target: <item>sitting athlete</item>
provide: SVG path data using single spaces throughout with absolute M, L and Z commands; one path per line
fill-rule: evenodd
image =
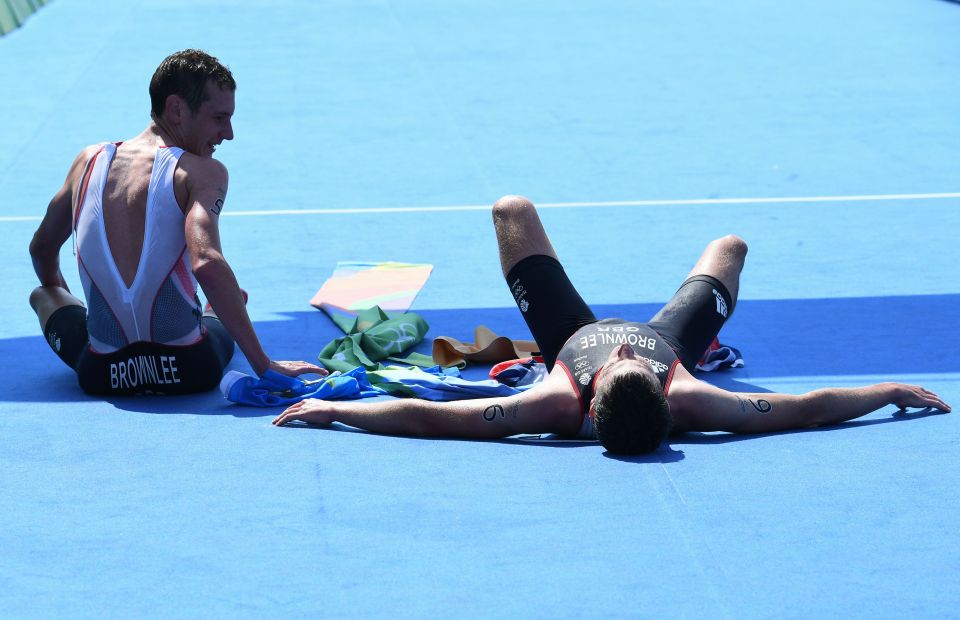
M 231 119 L 234 112 L 236 83 L 229 70 L 208 54 L 193 49 L 172 54 L 161 63 L 150 81 L 151 122 L 141 134 L 127 141 L 88 146 L 75 158 L 63 186 L 54 197 L 29 247 L 40 285 L 29 298 L 48 342 L 59 357 L 77 372 L 81 389 L 93 394 L 185 393 L 209 390 L 217 385 L 237 343 L 257 374 L 270 370 L 290 376 L 308 372 L 327 374 L 322 368 L 304 362 L 274 362 L 264 353 L 245 308 L 245 296 L 221 251 L 218 222 L 227 192 L 228 170 L 212 157 L 217 145 L 233 138 Z M 59 251 L 71 234 L 75 234 L 76 253 L 87 306 L 71 293 L 60 269 Z M 202 313 L 196 293 L 198 281 L 209 301 L 207 314 Z
M 317 424 L 337 422 L 380 433 L 479 438 L 498 438 L 523 433 L 547 433 L 599 439 L 610 453 L 639 454 L 654 451 L 670 432 L 705 431 L 761 433 L 837 423 L 856 418 L 885 406 L 936 408 L 947 413 L 951 408 L 936 395 L 920 387 L 887 382 L 866 387 L 820 389 L 801 395 L 729 392 L 694 378 L 691 372 L 734 309 L 748 246 L 733 234 L 711 242 L 675 295 L 647 324 L 608 318 L 599 322 L 566 277 L 532 203 L 520 197 L 504 197 L 492 207 L 503 274 L 550 371 L 543 383 L 512 397 L 438 403 L 419 400 L 398 400 L 367 403 L 349 403 L 305 400 L 290 407 L 273 421 L 277 426 L 296 420 Z

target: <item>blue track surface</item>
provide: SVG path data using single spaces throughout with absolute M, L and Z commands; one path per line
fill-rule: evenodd
M 735 231 L 751 244 L 738 307 L 721 338 L 743 349 L 747 367 L 708 379 L 721 385 L 795 392 L 897 379 L 927 386 L 953 405 L 960 403 L 958 246 L 960 130 L 960 5 L 936 0 L 815 0 L 789 5 L 750 0 L 721 4 L 699 1 L 503 2 L 380 1 L 284 2 L 57 0 L 0 41 L 0 234 L 0 310 L 0 584 L 2 617 L 956 617 L 960 606 L 960 439 L 958 415 L 896 416 L 893 407 L 831 429 L 762 436 L 686 435 L 648 458 L 615 459 L 591 442 L 431 441 L 330 430 L 270 427 L 274 411 L 232 407 L 218 395 L 97 401 L 80 393 L 72 374 L 49 352 L 25 300 L 35 282 L 26 248 L 40 216 L 75 154 L 86 144 L 131 137 L 148 122 L 147 79 L 164 55 L 185 47 L 203 47 L 229 64 L 238 81 L 235 141 L 217 150 L 232 176 L 222 229 L 226 254 L 251 298 L 250 310 L 268 353 L 279 359 L 312 358 L 337 329 L 307 302 L 339 260 L 396 260 L 436 265 L 415 306 L 437 334 L 469 340 L 477 323 L 518 338 L 528 335 L 499 273 L 488 205 L 503 193 L 523 193 L 542 205 L 544 223 L 572 279 L 599 315 L 646 319 L 672 294 L 708 240 Z M 239 353 L 231 367 L 249 369 Z

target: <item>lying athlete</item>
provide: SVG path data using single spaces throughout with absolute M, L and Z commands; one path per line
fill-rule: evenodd
M 823 388 L 802 395 L 730 392 L 697 379 L 690 373 L 734 309 L 747 248 L 743 240 L 731 234 L 710 243 L 676 294 L 647 324 L 613 319 L 598 321 L 568 279 L 545 232 L 534 206 L 524 198 L 508 196 L 496 202 L 492 211 L 505 278 L 550 371 L 545 382 L 512 397 L 445 402 L 406 399 L 368 403 L 305 400 L 286 409 L 273 423 L 279 426 L 296 420 L 321 425 L 337 422 L 379 433 L 472 438 L 499 438 L 524 433 L 552 433 L 583 438 L 598 438 L 611 453 L 638 454 L 654 451 L 670 432 L 705 431 L 760 433 L 840 423 L 887 406 L 933 408 L 948 412 L 952 409 L 936 395 L 921 387 L 890 382 L 857 388 Z

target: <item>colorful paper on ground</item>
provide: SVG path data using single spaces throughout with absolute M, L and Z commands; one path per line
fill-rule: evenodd
M 338 262 L 333 274 L 322 286 L 310 302 L 313 306 L 325 311 L 336 311 L 350 313 L 375 306 L 391 312 L 404 312 L 410 308 L 415 298 L 426 282 L 432 270 L 432 265 L 394 262 Z

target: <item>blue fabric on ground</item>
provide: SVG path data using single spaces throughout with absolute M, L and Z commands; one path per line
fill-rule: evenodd
M 461 378 L 459 372 L 455 367 L 444 369 L 439 366 L 426 369 L 412 367 L 408 368 L 390 367 L 370 374 L 377 375 L 382 381 L 394 384 L 401 390 L 410 390 L 415 397 L 433 401 L 447 401 L 480 398 L 511 396 L 523 391 L 530 386 L 518 387 L 507 386 L 491 379 L 472 381 Z M 389 389 L 386 383 L 380 383 L 379 386 L 386 390 Z
M 433 401 L 445 401 L 515 395 L 530 386 L 510 387 L 491 379 L 474 381 L 463 379 L 457 369 L 438 366 L 428 368 L 387 366 L 378 371 L 368 371 L 361 366 L 344 373 L 336 372 L 322 379 L 310 381 L 288 377 L 268 370 L 260 379 L 237 371 L 229 371 L 221 381 L 220 390 L 226 399 L 237 404 L 260 407 L 288 406 L 308 398 L 331 400 L 356 399 L 387 395 L 420 398 Z
M 269 370 L 259 378 L 236 371 L 230 371 L 223 378 L 220 385 L 221 392 L 227 400 L 239 404 L 262 407 L 288 406 L 307 398 L 317 398 L 330 400 L 359 398 L 380 395 L 381 391 L 372 388 L 363 376 L 363 368 L 359 367 L 350 373 L 334 373 L 320 380 L 308 381 L 298 378 L 287 377 Z

